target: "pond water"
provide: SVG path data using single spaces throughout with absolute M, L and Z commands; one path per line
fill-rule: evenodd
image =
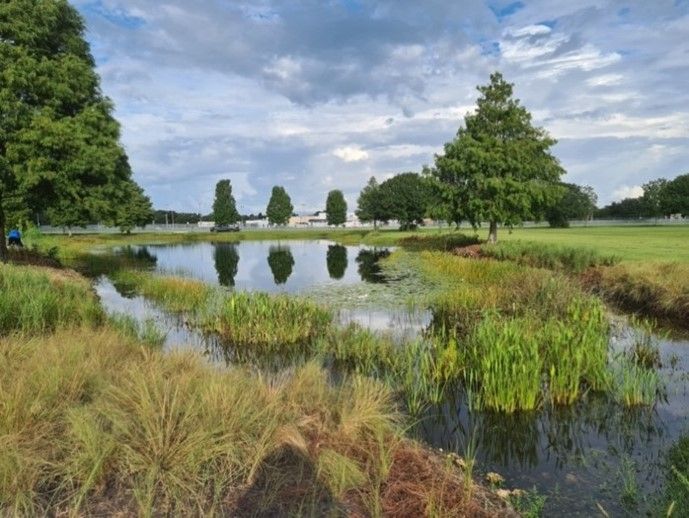
M 590 516 L 600 515 L 598 504 L 611 516 L 637 516 L 646 512 L 652 504 L 649 499 L 662 485 L 665 475 L 664 454 L 681 435 L 689 432 L 689 339 L 656 336 L 663 365 L 660 370 L 665 384 L 664 397 L 652 408 L 626 409 L 604 397 L 590 395 L 578 405 L 566 408 L 545 407 L 541 411 L 508 416 L 483 412 L 470 412 L 461 393 L 453 394 L 441 405 L 427 409 L 413 432 L 431 445 L 463 455 L 468 443 L 476 444 L 478 467 L 481 472 L 495 471 L 506 477 L 506 487 L 534 489 L 547 496 L 545 516 L 561 515 Z M 426 309 L 380 303 L 381 297 L 368 299 L 365 294 L 388 289 L 378 260 L 390 252 L 385 249 L 338 245 L 325 241 L 287 241 L 281 242 L 200 243 L 180 245 L 154 245 L 123 248 L 118 253 L 133 257 L 155 271 L 186 276 L 231 289 L 314 295 L 332 305 L 334 300 L 327 294 L 341 291 L 347 296 L 338 299 L 340 323 L 352 322 L 402 338 L 420 334 L 430 323 L 431 315 Z M 168 332 L 164 346 L 168 349 L 186 346 L 201 350 L 214 362 L 232 362 L 232 354 L 212 337 L 207 337 L 190 329 L 177 317 L 166 314 L 142 298 L 119 293 L 104 276 L 94 283 L 106 309 L 156 321 L 159 328 Z M 631 329 L 622 323 L 613 336 L 612 349 L 621 349 L 633 339 Z M 622 498 L 624 485 L 638 487 L 637 501 Z
M 651 408 L 625 408 L 606 397 L 590 395 L 573 407 L 547 407 L 540 411 L 510 415 L 485 412 L 469 412 L 464 398 L 460 395 L 426 411 L 415 430 L 418 437 L 436 447 L 462 454 L 469 443 L 475 445 L 478 464 L 482 472 L 495 471 L 505 477 L 507 487 L 536 490 L 547 497 L 544 516 L 602 516 L 598 504 L 611 516 L 659 515 L 653 499 L 662 488 L 666 475 L 665 452 L 683 435 L 689 433 L 689 339 L 654 336 L 661 354 L 662 367 L 660 371 L 664 384 L 664 396 Z M 622 350 L 633 338 L 634 330 L 623 324 L 613 335 L 612 349 Z M 637 487 L 636 500 L 623 497 L 625 484 Z
M 118 253 L 133 255 L 143 260 L 147 259 L 157 272 L 181 275 L 239 290 L 270 292 L 303 293 L 312 288 L 328 285 L 337 286 L 351 285 L 362 282 L 377 283 L 385 282 L 377 259 L 389 254 L 389 249 L 358 246 L 345 246 L 326 241 L 245 241 L 237 243 L 217 243 L 209 242 L 185 244 L 136 246 L 119 249 Z

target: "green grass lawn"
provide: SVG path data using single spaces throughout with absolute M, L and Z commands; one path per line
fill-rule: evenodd
M 580 247 L 588 247 L 596 249 L 603 254 L 615 254 L 625 261 L 670 261 L 689 262 L 689 225 L 677 226 L 656 226 L 582 227 L 566 229 L 536 228 L 525 228 L 515 229 L 511 234 L 505 231 L 500 232 L 499 239 L 510 240 L 521 240 Z

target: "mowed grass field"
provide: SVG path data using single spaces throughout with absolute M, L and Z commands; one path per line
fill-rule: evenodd
M 517 228 L 510 233 L 504 230 L 498 238 L 504 240 L 519 240 L 568 246 L 593 248 L 603 254 L 613 254 L 620 257 L 623 261 L 666 261 L 689 262 L 689 225 L 665 226 L 655 226 L 581 227 L 565 229 L 537 228 Z

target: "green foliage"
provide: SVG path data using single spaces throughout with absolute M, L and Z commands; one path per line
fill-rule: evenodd
M 645 215 L 657 218 L 666 214 L 665 209 L 667 204 L 664 198 L 667 191 L 668 180 L 662 178 L 653 180 L 644 184 L 643 187 L 644 194 L 641 198 Z
M 342 225 L 346 222 L 347 212 L 347 205 L 341 190 L 333 190 L 328 193 L 326 204 L 326 216 L 328 225 L 339 226 L 337 225 Z
M 416 173 L 409 172 L 397 175 L 385 181 L 380 185 L 377 197 L 382 209 L 382 220 L 398 219 L 400 226 L 400 230 L 414 229 L 417 225 L 423 223 L 423 219 L 426 215 L 429 198 L 429 191 L 427 183 Z
M 685 217 L 689 215 L 689 174 L 683 174 L 668 182 L 661 192 L 660 196 L 664 214 L 681 214 Z
M 116 205 L 114 220 L 112 221 L 113 225 L 119 227 L 122 232 L 129 233 L 137 226 L 144 226 L 152 220 L 153 214 L 150 200 L 139 186 L 132 182 L 123 186 L 121 190 L 117 193 L 120 201 Z
M 4 235 L 6 213 L 27 215 L 46 211 L 52 224 L 65 227 L 80 226 L 93 221 L 114 222 L 126 229 L 149 209 L 147 201 L 133 181 L 125 152 L 119 142 L 119 126 L 112 116 L 112 104 L 100 91 L 99 81 L 88 46 L 84 39 L 84 24 L 76 9 L 63 0 L 48 2 L 35 2 L 28 0 L 11 0 L 0 5 L 0 106 L 3 115 L 0 119 L 0 231 Z M 124 217 L 122 204 L 128 204 L 131 196 L 134 202 L 132 219 Z M 5 256 L 4 240 L 0 248 L 0 256 Z
M 286 225 L 293 212 L 293 207 L 289 196 L 283 187 L 279 186 L 274 186 L 271 195 L 266 211 L 269 222 L 273 225 Z
M 386 221 L 386 214 L 380 198 L 380 189 L 375 177 L 371 177 L 366 185 L 358 197 L 356 214 L 360 221 L 365 222 L 373 222 L 375 228 L 378 222 Z
M 562 195 L 554 204 L 547 209 L 546 214 L 546 219 L 551 227 L 568 228 L 570 220 L 583 219 L 590 219 L 593 215 L 596 209 L 597 196 L 593 188 L 586 186 L 582 186 L 566 183 L 561 183 Z
M 557 159 L 551 154 L 550 149 L 556 142 L 543 129 L 532 126 L 531 114 L 512 97 L 513 85 L 505 81 L 500 73 L 491 74 L 490 85 L 477 87 L 482 96 L 478 100 L 476 113 L 465 116 L 465 126 L 460 128 L 455 139 L 445 145 L 444 154 L 436 157 L 435 167 L 431 172 L 440 188 L 452 222 L 466 220 L 476 227 L 483 221 L 491 224 L 490 240 L 497 240 L 497 223 L 513 226 L 527 219 L 538 219 L 546 208 L 552 204 L 558 193 L 557 183 L 564 172 Z
M 236 207 L 236 203 L 232 193 L 232 188 L 230 180 L 221 180 L 216 184 L 215 197 L 213 205 L 213 218 L 216 225 L 227 225 L 236 223 L 239 219 L 239 215 Z

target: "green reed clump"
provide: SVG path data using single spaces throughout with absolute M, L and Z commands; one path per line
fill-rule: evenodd
M 108 315 L 108 324 L 130 340 L 137 340 L 152 347 L 158 347 L 162 346 L 168 334 L 160 330 L 153 319 L 147 319 L 142 322 L 127 314 L 115 313 Z
M 650 320 L 636 318 L 632 317 L 630 324 L 632 332 L 632 342 L 627 352 L 628 357 L 636 364 L 641 367 L 648 369 L 653 369 L 661 367 L 660 349 L 655 334 L 655 323 Z
M 601 266 L 610 266 L 619 262 L 619 258 L 611 255 L 603 255 L 593 249 L 530 242 L 514 241 L 509 241 L 496 244 L 487 244 L 480 247 L 483 255 L 502 261 L 513 261 L 527 266 L 578 273 L 590 267 Z
M 62 327 L 100 324 L 104 316 L 94 292 L 87 281 L 67 271 L 8 265 L 2 265 L 0 271 L 0 335 L 16 332 L 27 333 L 43 333 Z
M 471 404 L 483 408 L 510 413 L 520 410 L 532 410 L 538 407 L 541 397 L 543 360 L 539 352 L 539 342 L 533 328 L 533 322 L 525 319 L 506 319 L 496 314 L 487 316 L 476 328 L 469 339 L 469 344 L 466 379 L 469 384 L 475 387 L 476 400 Z
M 457 340 L 452 337 L 431 336 L 396 342 L 392 337 L 367 330 L 353 324 L 341 329 L 335 330 L 327 336 L 317 341 L 315 347 L 321 355 L 332 358 L 338 366 L 366 376 L 371 376 L 384 380 L 389 387 L 401 395 L 410 413 L 417 414 L 429 403 L 440 403 L 449 386 L 460 379 L 463 367 L 463 359 L 459 351 Z
M 160 304 L 166 309 L 175 312 L 184 312 L 195 311 L 204 306 L 210 298 L 213 292 L 213 288 L 203 282 L 180 277 L 156 275 L 148 272 L 133 270 L 121 270 L 112 274 L 112 280 L 118 288 L 139 294 Z
M 616 359 L 612 367 L 613 379 L 613 395 L 616 401 L 628 407 L 653 405 L 655 402 L 662 388 L 660 377 L 657 371 L 637 365 L 634 361 L 623 355 Z
M 311 341 L 325 334 L 330 328 L 332 321 L 332 312 L 310 301 L 285 295 L 272 295 L 261 293 L 234 292 L 226 295 L 216 304 L 214 309 L 200 316 L 199 324 L 204 330 L 218 333 L 233 346 L 259 348 L 266 352 L 292 352 L 295 347 L 308 345 Z

